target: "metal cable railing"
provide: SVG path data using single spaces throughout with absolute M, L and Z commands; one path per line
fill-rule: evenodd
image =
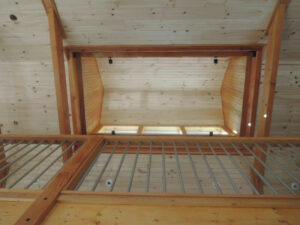
M 171 141 L 166 142 L 162 141 L 124 141 L 123 142 L 117 141 L 107 140 L 103 146 L 99 149 L 99 153 L 82 178 L 74 190 L 121 192 L 140 192 L 197 193 L 242 194 L 260 194 L 252 181 L 251 172 L 255 174 L 263 182 L 265 193 L 274 194 L 288 194 L 299 195 L 300 176 L 299 163 L 299 155 L 300 151 L 298 145 L 289 143 L 276 143 L 273 141 L 269 143 L 235 142 L 195 142 L 190 143 L 186 141 L 181 142 Z M 264 169 L 264 174 L 256 168 L 253 163 L 256 158 Z M 266 155 L 266 162 L 259 158 L 258 153 L 262 153 Z
M 76 144 L 78 145 L 76 149 L 78 149 L 82 144 L 80 141 L 60 140 L 59 141 L 54 139 L 48 141 L 45 137 L 45 140 L 36 140 L 32 139 L 27 141 L 23 140 L 12 140 L 8 141 L 4 140 L 0 140 L 0 185 L 5 183 L 5 188 L 32 189 L 40 189 L 44 188 L 72 157 L 78 151 L 73 151 Z M 71 154 L 70 158 L 63 163 L 63 157 L 67 154 Z

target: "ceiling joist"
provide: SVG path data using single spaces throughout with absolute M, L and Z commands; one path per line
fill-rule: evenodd
M 48 16 L 50 12 L 54 12 L 54 14 L 56 18 L 57 23 L 60 31 L 60 33 L 63 39 L 66 39 L 66 34 L 63 27 L 60 16 L 59 14 L 54 0 L 42 0 L 43 5 Z

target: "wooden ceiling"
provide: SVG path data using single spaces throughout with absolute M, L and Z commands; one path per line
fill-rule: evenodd
M 85 1 L 79 0 L 65 0 L 63 1 L 56 1 L 57 7 L 64 25 L 68 39 L 68 44 L 92 44 L 96 45 L 115 44 L 171 44 L 175 43 L 180 44 L 205 44 L 228 43 L 252 43 L 264 38 L 264 33 L 276 3 L 276 0 L 198 0 L 132 0 L 122 1 L 118 0 L 114 1 L 94 0 Z
M 277 0 L 220 0 L 142 1 L 133 0 L 121 1 L 97 1 L 65 0 L 56 2 L 67 35 L 66 44 L 178 44 L 255 43 L 261 40 Z M 58 127 L 57 112 L 52 67 L 47 17 L 40 0 L 0 1 L 0 77 L 1 81 L 0 96 L 0 102 L 1 106 L 0 115 L 3 133 L 58 133 Z M 300 34 L 299 29 L 300 19 L 299 14 L 300 2 L 295 0 L 290 3 L 286 17 L 279 70 L 272 125 L 272 134 L 279 135 L 295 135 L 300 134 L 300 123 L 299 119 L 300 111 L 300 92 L 298 80 L 300 76 Z M 17 15 L 17 21 L 10 21 L 9 14 Z
M 219 58 L 218 64 L 214 64 L 213 58 L 204 58 L 184 57 L 182 58 L 113 58 L 113 64 L 109 64 L 108 59 L 104 58 L 98 59 L 98 64 L 104 87 L 104 98 L 101 124 L 144 124 L 183 125 L 224 125 L 220 92 L 222 83 L 228 64 L 228 58 Z

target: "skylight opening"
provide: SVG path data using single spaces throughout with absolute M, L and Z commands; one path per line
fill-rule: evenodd
M 210 135 L 212 131 L 213 136 L 214 135 L 228 135 L 228 131 L 227 133 L 222 127 L 210 126 L 187 126 L 185 128 L 187 135 Z
M 138 126 L 103 126 L 98 133 L 105 134 L 137 134 L 138 132 Z
M 142 134 L 148 134 L 169 135 L 182 135 L 182 131 L 181 131 L 180 127 L 176 126 L 145 126 L 144 128 L 143 126 Z

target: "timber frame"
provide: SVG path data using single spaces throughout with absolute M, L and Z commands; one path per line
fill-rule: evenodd
M 26 224 L 37 225 L 43 222 L 55 206 L 65 202 L 69 203 L 135 205 L 143 205 L 159 207 L 163 206 L 182 207 L 187 206 L 204 207 L 205 213 L 209 214 L 209 207 L 220 207 L 219 215 L 226 216 L 227 208 L 233 212 L 233 217 L 226 217 L 229 221 L 235 218 L 237 211 L 241 217 L 249 215 L 248 220 L 267 219 L 271 224 L 290 223 L 298 224 L 299 220 L 300 199 L 298 196 L 268 195 L 257 196 L 251 195 L 235 195 L 223 196 L 209 195 L 159 194 L 116 194 L 80 192 L 73 191 L 95 158 L 99 150 L 99 146 L 103 146 L 105 139 L 117 139 L 128 140 L 128 139 L 161 141 L 174 139 L 181 142 L 190 141 L 198 141 L 202 137 L 175 136 L 120 136 L 88 135 L 84 107 L 82 76 L 82 57 L 170 57 L 210 57 L 247 56 L 245 91 L 243 98 L 243 104 L 241 128 L 241 137 L 229 137 L 223 138 L 211 137 L 208 141 L 217 143 L 221 140 L 229 143 L 233 141 L 252 143 L 263 143 L 267 141 L 282 142 L 291 142 L 299 147 L 299 138 L 265 138 L 270 135 L 271 122 L 277 74 L 284 17 L 287 6 L 290 1 L 284 0 L 279 0 L 267 30 L 268 39 L 264 80 L 262 89 L 257 137 L 254 137 L 259 86 L 261 69 L 263 57 L 264 45 L 259 44 L 243 45 L 178 45 L 156 46 L 69 46 L 64 48 L 68 59 L 74 134 L 80 135 L 68 136 L 71 132 L 69 114 L 64 63 L 64 53 L 63 40 L 66 36 L 54 0 L 42 0 L 48 16 L 55 83 L 60 131 L 61 135 L 51 136 L 1 136 L 2 139 L 9 141 L 23 140 L 28 141 L 40 141 L 46 139 L 49 144 L 51 140 L 62 141 L 68 138 L 69 142 L 77 139 L 82 145 L 75 156 L 71 159 L 71 153 L 65 155 L 64 161 L 70 160 L 46 187 L 41 191 L 22 191 L 0 190 L 0 197 L 12 202 L 17 198 L 21 201 L 29 201 L 30 205 L 15 224 L 22 225 Z M 261 162 L 266 162 L 266 155 L 253 148 L 260 160 L 255 158 L 253 166 L 260 174 L 264 175 L 264 168 Z M 263 193 L 263 180 L 252 170 L 252 183 L 261 195 Z M 251 217 L 246 209 L 250 208 L 256 213 Z M 266 213 L 272 211 L 271 216 L 266 217 Z M 245 208 L 244 211 L 236 208 Z M 279 218 L 273 215 L 280 214 Z M 246 125 L 251 122 L 251 127 Z M 0 151 L 4 150 L 0 145 Z M 4 176 L 9 172 L 5 171 Z
M 82 107 L 84 104 L 82 77 L 82 67 L 80 57 L 102 58 L 103 57 L 219 57 L 245 56 L 247 58 L 246 62 L 245 81 L 242 111 L 239 136 L 254 136 L 256 120 L 256 111 L 258 102 L 259 84 L 262 61 L 262 56 L 264 48 L 264 44 L 254 44 L 250 45 L 168 45 L 120 46 L 68 46 L 64 48 L 69 62 L 69 73 L 72 111 L 73 119 L 73 126 L 75 129 L 75 134 L 85 134 L 86 131 L 77 129 L 78 126 L 85 127 L 85 123 L 86 119 Z M 224 130 L 229 130 L 226 126 Z M 247 126 L 250 122 L 251 127 Z M 101 103 L 104 100 L 100 99 Z
M 276 195 L 229 195 L 223 194 L 219 195 L 205 194 L 176 194 L 164 193 L 160 194 L 150 193 L 114 193 L 88 192 L 76 191 L 76 187 L 86 173 L 99 151 L 106 141 L 118 141 L 122 144 L 130 140 L 133 144 L 141 141 L 146 142 L 150 141 L 157 142 L 164 141 L 166 146 L 171 145 L 174 140 L 178 143 L 199 143 L 206 142 L 207 138 L 203 137 L 171 136 L 136 136 L 86 135 L 82 136 L 56 135 L 49 136 L 37 135 L 28 135 L 24 136 L 12 135 L 1 135 L 0 139 L 5 142 L 16 143 L 20 140 L 24 140 L 30 143 L 34 140 L 36 144 L 43 140 L 47 143 L 52 143 L 54 139 L 57 143 L 78 141 L 81 145 L 77 152 L 44 189 L 40 191 L 24 190 L 12 190 L 6 189 L 0 190 L 0 201 L 14 202 L 17 198 L 19 202 L 30 202 L 29 206 L 15 224 L 24 224 L 37 225 L 48 219 L 51 211 L 55 211 L 54 206 L 61 204 L 63 202 L 71 204 L 93 204 L 110 206 L 111 205 L 129 205 L 142 207 L 146 205 L 156 207 L 164 206 L 177 207 L 201 207 L 202 211 L 207 207 L 217 207 L 221 210 L 231 210 L 238 211 L 243 208 L 254 210 L 256 207 L 265 212 L 264 210 L 277 210 L 285 209 L 286 215 L 294 215 L 300 208 L 300 196 Z M 242 138 L 238 137 L 211 137 L 210 143 L 214 144 L 222 142 L 231 151 L 229 147 L 233 141 L 235 144 L 268 143 L 275 145 L 279 143 L 284 146 L 289 143 L 299 147 L 299 138 L 284 138 L 246 137 Z M 254 217 L 264 219 L 273 224 L 281 224 L 277 221 L 273 221 L 274 217 L 265 218 L 266 213 L 260 214 L 259 212 L 248 219 L 255 221 Z M 292 222 L 296 222 L 298 218 L 292 219 L 282 215 L 281 218 Z M 249 215 L 248 210 L 239 212 L 244 216 Z M 203 148 L 204 154 L 208 156 L 210 151 Z M 178 148 L 178 154 L 187 154 L 179 148 Z M 135 154 L 135 151 L 129 151 L 128 154 Z M 218 155 L 223 154 L 216 149 Z M 147 154 L 148 150 L 140 153 Z

